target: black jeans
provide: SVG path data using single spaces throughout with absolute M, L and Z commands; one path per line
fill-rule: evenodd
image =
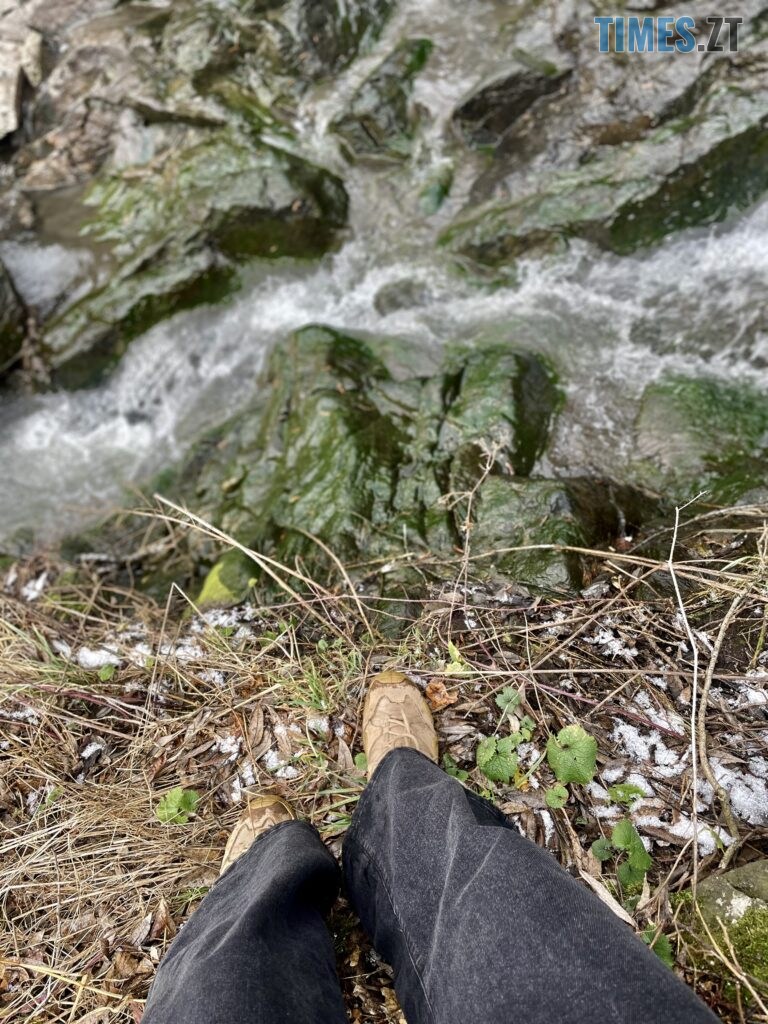
M 401 748 L 385 757 L 361 799 L 344 845 L 343 866 L 347 892 L 378 953 L 395 968 L 395 988 L 409 1024 L 501 1024 L 512 1019 L 530 1024 L 713 1024 L 717 1019 L 607 907 L 560 868 L 551 855 L 521 836 L 492 805 L 474 795 L 417 752 Z M 148 1000 L 143 1024 L 345 1024 L 346 1017 L 336 972 L 333 945 L 323 919 L 337 896 L 341 872 L 309 824 L 285 822 L 264 833 L 213 888 L 172 945 L 160 967 Z

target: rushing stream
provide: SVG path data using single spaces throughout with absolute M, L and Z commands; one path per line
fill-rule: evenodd
M 267 351 L 297 328 L 314 322 L 373 335 L 398 335 L 428 353 L 447 343 L 493 333 L 548 356 L 559 370 L 567 398 L 544 469 L 572 474 L 612 472 L 626 457 L 641 388 L 665 370 L 708 371 L 726 379 L 768 381 L 768 203 L 716 226 L 681 231 L 650 252 L 629 256 L 611 256 L 585 241 L 574 241 L 566 255 L 529 258 L 519 262 L 515 283 L 492 287 L 468 276 L 458 276 L 435 242 L 438 232 L 462 206 L 470 181 L 459 170 L 450 200 L 435 218 L 417 221 L 413 214 L 413 177 L 424 173 L 417 157 L 408 168 L 364 162 L 349 169 L 325 129 L 355 87 L 398 38 L 423 34 L 437 40 L 436 57 L 419 78 L 414 99 L 430 111 L 430 129 L 420 141 L 430 168 L 440 165 L 443 127 L 462 95 L 503 64 L 504 52 L 486 23 L 473 23 L 458 6 L 446 12 L 443 2 L 403 4 L 375 48 L 333 83 L 318 86 L 305 98 L 296 121 L 299 137 L 314 159 L 343 174 L 351 200 L 349 237 L 339 251 L 314 264 L 278 263 L 257 265 L 243 289 L 227 303 L 179 314 L 134 340 L 116 370 L 92 389 L 4 397 L 0 417 L 0 540 L 31 533 L 50 540 L 128 499 L 125 492 L 177 458 L 207 429 L 231 416 L 250 399 Z M 84 250 L 6 242 L 2 254 L 22 293 L 43 305 L 52 282 L 82 268 L 89 258 Z

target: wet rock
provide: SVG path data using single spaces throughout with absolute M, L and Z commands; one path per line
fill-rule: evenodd
M 418 39 L 402 42 L 390 56 L 374 71 L 353 96 L 348 112 L 332 124 L 331 128 L 342 137 L 353 152 L 359 154 L 381 154 L 393 157 L 407 156 L 410 148 L 415 118 L 409 104 L 413 80 L 423 68 L 432 49 L 430 40 Z
M 20 125 L 22 89 L 25 82 L 31 87 L 38 87 L 42 79 L 42 36 L 30 27 L 26 12 L 16 0 L 12 0 L 0 14 L 0 140 L 17 130 Z
M 131 338 L 180 309 L 221 299 L 237 285 L 237 262 L 253 257 L 314 257 L 329 249 L 346 220 L 347 196 L 336 177 L 287 153 L 264 145 L 255 146 L 225 130 L 212 134 L 192 135 L 188 146 L 169 153 L 162 165 L 151 170 L 152 188 L 136 169 L 103 177 L 91 190 L 87 201 L 99 211 L 87 229 L 100 242 L 110 244 L 119 263 L 104 286 L 77 302 L 48 326 L 43 342 L 52 366 L 66 369 L 59 379 L 81 384 L 83 371 L 91 378 L 114 361 Z
M 755 35 L 743 41 L 741 54 L 708 55 L 705 61 L 671 60 L 648 65 L 645 76 L 634 75 L 628 55 L 597 54 L 593 39 L 571 25 L 556 24 L 540 31 L 538 54 L 543 50 L 544 35 L 549 31 L 552 63 L 575 62 L 579 74 L 561 75 L 554 90 L 536 95 L 522 72 L 511 74 L 509 116 L 505 117 L 502 86 L 478 92 L 476 107 L 463 105 L 454 115 L 472 145 L 484 142 L 493 148 L 491 161 L 472 186 L 470 202 L 441 237 L 444 244 L 461 256 L 491 267 L 502 266 L 531 251 L 558 251 L 576 236 L 620 254 L 656 243 L 675 230 L 715 223 L 753 203 L 768 187 L 765 126 L 768 122 L 768 46 Z
M 300 331 L 274 353 L 256 405 L 210 441 L 180 472 L 180 481 L 195 477 L 195 501 L 204 514 L 241 541 L 285 561 L 300 555 L 307 566 L 324 559 L 314 536 L 347 561 L 391 558 L 402 551 L 404 539 L 410 548 L 450 553 L 463 542 L 466 519 L 470 515 L 472 551 L 534 543 L 574 543 L 583 541 L 583 532 L 563 484 L 514 475 L 531 469 L 546 444 L 551 418 L 558 408 L 559 394 L 551 371 L 533 356 L 497 344 L 482 353 L 452 353 L 445 366 L 435 365 L 396 339 L 365 340 L 318 327 Z M 500 556 L 502 570 L 544 589 L 566 589 L 579 580 L 577 561 L 556 551 Z M 206 594 L 219 585 L 220 566 L 206 584 Z M 488 477 L 486 453 L 493 448 L 497 463 Z M 477 407 L 484 384 L 491 396 Z M 397 589 L 403 579 L 383 579 Z
M 454 114 L 454 120 L 466 139 L 474 146 L 495 146 L 501 143 L 507 133 L 520 116 L 524 113 L 541 97 L 557 91 L 570 71 L 542 62 L 529 62 L 529 66 L 522 64 L 510 74 L 484 85 L 461 105 Z
M 648 386 L 643 397 L 636 425 L 636 448 L 639 458 L 629 469 L 636 481 L 647 488 L 677 501 L 685 501 L 706 489 L 710 499 L 720 503 L 736 501 L 751 489 L 763 485 L 768 467 L 768 400 L 763 392 L 744 384 L 738 386 L 711 378 L 691 378 L 668 376 Z
M 395 6 L 394 0 L 361 0 L 353 5 L 344 0 L 301 0 L 298 13 L 299 39 L 305 72 L 314 77 L 323 77 L 346 67 L 377 38 Z
M 507 550 L 542 545 L 585 546 L 585 534 L 567 490 L 558 481 L 491 477 L 484 483 L 479 496 L 477 519 L 470 533 L 473 554 L 490 553 L 481 563 L 475 563 L 475 569 L 487 569 L 522 584 L 546 591 L 569 591 L 583 587 L 583 577 L 578 556 L 567 552 L 540 550 Z
M 17 294 L 12 281 L 4 266 L 0 261 L 0 374 L 19 356 L 25 333 L 26 315 L 23 305 Z

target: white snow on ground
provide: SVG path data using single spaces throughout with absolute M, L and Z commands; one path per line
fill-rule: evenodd
M 644 715 L 648 719 L 656 725 L 669 730 L 682 737 L 685 736 L 686 729 L 684 719 L 676 712 L 658 708 L 653 702 L 647 692 L 641 690 L 634 696 L 634 702 Z
M 612 630 L 602 626 L 596 630 L 595 634 L 584 638 L 586 642 L 599 646 L 601 653 L 614 659 L 618 657 L 631 662 L 638 653 L 637 648 L 628 646 L 621 638 L 616 636 Z
M 82 760 L 85 760 L 91 757 L 95 754 L 104 750 L 105 748 L 104 743 L 97 741 L 93 741 L 85 746 L 79 755 Z
M 626 722 L 616 720 L 611 738 L 616 743 L 620 744 L 625 752 L 638 763 L 651 766 L 652 774 L 664 779 L 677 778 L 682 773 L 689 756 L 689 749 L 680 755 L 666 745 L 657 729 L 646 730 L 647 735 L 643 734 L 638 727 Z
M 239 755 L 241 747 L 242 739 L 233 735 L 217 738 L 214 747 L 214 751 L 225 754 L 228 762 L 234 762 Z
M 657 828 L 685 840 L 693 839 L 694 833 L 694 824 L 690 818 L 682 816 L 673 824 L 663 821 L 656 815 L 641 815 L 633 816 L 633 821 L 636 827 L 640 831 L 644 828 Z M 718 827 L 699 821 L 697 830 L 699 851 L 703 857 L 715 852 L 718 838 L 726 847 L 733 841 L 726 831 Z
M 78 651 L 76 657 L 78 663 L 82 668 L 93 670 L 100 669 L 106 666 L 119 666 L 121 663 L 121 659 L 113 650 L 109 650 L 105 648 L 93 649 L 83 646 Z
M 12 711 L 11 712 L 3 711 L 3 714 L 15 721 L 24 721 L 32 725 L 37 725 L 40 723 L 40 719 L 34 710 L 30 707 L 25 707 L 18 710 Z
M 41 596 L 48 580 L 48 573 L 44 572 L 34 580 L 28 582 L 21 588 L 21 596 L 28 602 L 33 602 Z
M 307 721 L 307 727 L 309 731 L 319 736 L 324 737 L 328 735 L 330 731 L 329 716 L 317 716 L 315 717 L 310 717 Z
M 765 779 L 725 766 L 715 757 L 710 757 L 710 763 L 716 779 L 728 793 L 734 813 L 748 823 L 754 825 L 768 825 L 768 783 Z
M 298 777 L 300 773 L 297 769 L 287 764 L 277 749 L 271 749 L 264 755 L 262 759 L 267 770 L 271 772 L 276 778 L 283 779 L 292 779 Z

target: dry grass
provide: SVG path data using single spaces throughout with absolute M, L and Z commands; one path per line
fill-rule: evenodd
M 690 724 L 700 724 L 699 765 L 751 779 L 768 754 L 768 706 L 753 696 L 765 692 L 766 565 L 763 539 L 766 509 L 745 509 L 734 528 L 732 517 L 713 513 L 689 527 L 674 566 L 634 552 L 586 553 L 594 579 L 582 598 L 549 602 L 480 581 L 490 554 L 465 551 L 452 563 L 423 562 L 425 578 L 459 581 L 434 586 L 400 641 L 377 634 L 373 602 L 329 556 L 339 587 L 317 585 L 270 565 L 292 589 L 279 606 L 248 606 L 229 613 L 183 615 L 183 601 L 164 608 L 99 574 L 38 560 L 17 565 L 7 577 L 0 601 L 0 887 L 4 928 L 0 950 L 0 1019 L 14 1022 L 137 1022 L 153 972 L 170 939 L 216 876 L 218 859 L 248 787 L 288 796 L 337 850 L 364 781 L 352 758 L 358 747 L 358 713 L 367 674 L 386 665 L 404 667 L 422 686 L 432 682 L 442 745 L 479 791 L 490 786 L 473 766 L 478 736 L 515 728 L 494 703 L 495 693 L 510 684 L 523 692 L 517 716 L 529 715 L 537 725 L 517 787 L 497 787 L 492 794 L 529 837 L 545 845 L 571 870 L 591 875 L 627 905 L 639 930 L 651 926 L 677 937 L 678 967 L 728 1021 L 765 1019 L 741 981 L 733 985 L 732 952 L 717 942 L 702 944 L 679 929 L 673 895 L 689 887 L 694 870 L 692 827 L 704 841 L 696 872 L 702 880 L 727 856 L 742 864 L 766 848 L 767 822 L 727 793 L 693 800 Z M 602 874 L 588 847 L 617 817 L 603 787 L 575 788 L 566 808 L 551 812 L 543 796 L 553 777 L 541 756 L 548 733 L 577 720 L 598 738 L 598 783 L 642 775 L 650 795 L 631 811 L 643 835 L 654 842 L 650 888 L 640 896 L 620 892 L 609 866 Z M 342 906 L 333 916 L 343 982 L 352 1020 L 399 1021 L 389 977 Z M 196 815 L 185 825 L 163 825 L 154 814 L 162 795 L 179 784 L 202 795 Z M 693 706 L 691 630 L 708 685 L 698 707 Z M 738 598 L 718 647 L 717 633 Z M 675 603 L 674 578 L 680 586 L 683 611 Z M 113 671 L 96 663 L 118 661 Z

